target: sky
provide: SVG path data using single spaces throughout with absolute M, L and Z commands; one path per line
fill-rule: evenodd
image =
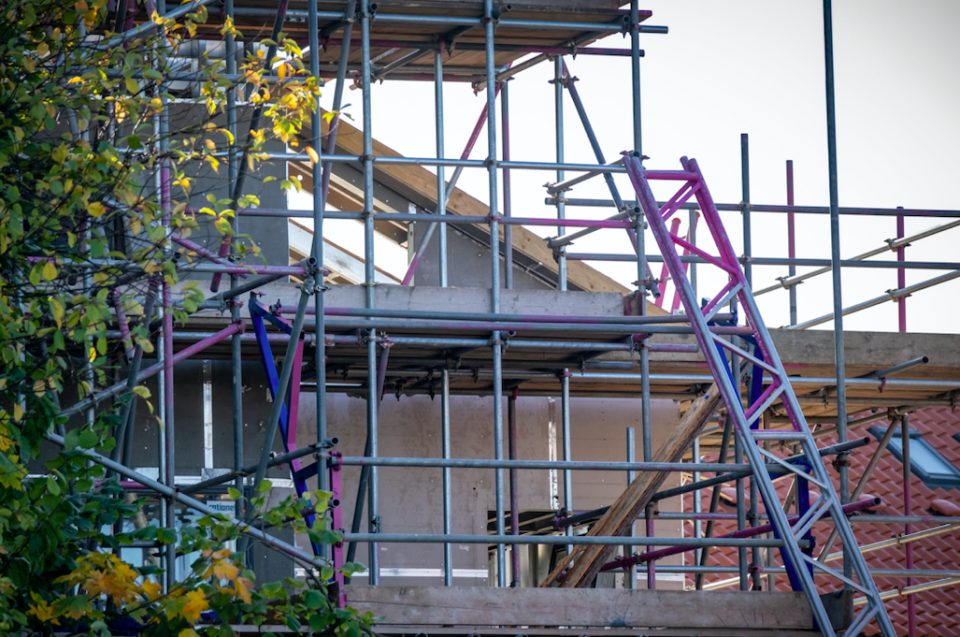
M 794 161 L 796 204 L 829 205 L 822 5 L 818 1 L 767 1 L 651 0 L 640 5 L 654 12 L 647 24 L 669 26 L 669 35 L 642 35 L 645 58 L 641 62 L 643 145 L 647 168 L 678 169 L 680 156 L 696 157 L 715 201 L 730 204 L 741 201 L 740 134 L 750 135 L 751 198 L 754 203 L 786 204 L 785 161 Z M 960 22 L 960 3 L 955 0 L 846 0 L 833 4 L 839 195 L 840 205 L 960 210 L 960 195 L 952 183 L 960 172 L 960 71 L 960 39 L 953 33 Z M 568 62 L 608 162 L 632 146 L 630 59 L 581 56 Z M 390 81 L 373 86 L 373 136 L 406 156 L 435 157 L 433 83 Z M 523 71 L 510 84 L 512 147 L 514 160 L 553 161 L 555 156 L 552 65 L 548 63 Z M 907 300 L 909 332 L 960 332 L 952 317 L 960 307 L 959 279 L 917 293 Z M 485 101 L 466 84 L 448 83 L 444 87 L 446 156 L 458 156 Z M 894 217 L 841 217 L 841 256 L 846 259 L 879 246 L 897 234 Z M 515 216 L 555 217 L 555 208 L 544 205 L 544 182 L 553 180 L 552 173 L 513 171 L 513 208 Z M 843 269 L 843 306 L 847 307 L 896 289 L 896 270 Z M 753 255 L 787 256 L 786 215 L 753 213 Z M 829 258 L 831 250 L 827 215 L 797 215 L 797 257 Z M 797 287 L 800 322 L 832 312 L 831 276 L 827 273 Z M 917 243 L 906 250 L 907 260 L 958 262 L 959 227 Z M 897 331 L 896 304 L 888 303 L 843 318 L 846 331 Z M 565 103 L 566 161 L 596 163 L 569 96 Z M 607 229 L 575 243 L 574 251 L 624 253 L 631 250 L 625 234 Z M 768 327 L 788 325 L 788 294 L 784 289 L 757 298 Z M 485 170 L 466 170 L 458 186 L 484 202 L 489 197 Z M 333 239 L 363 254 L 355 222 L 340 222 L 327 228 Z M 590 263 L 625 285 L 636 279 L 635 264 Z M 378 265 L 402 269 L 406 251 L 378 242 Z M 738 254 L 742 251 L 742 220 L 739 212 L 720 213 Z M 766 287 L 787 273 L 786 267 L 754 267 L 754 289 Z M 603 181 L 595 178 L 567 195 L 580 198 L 608 198 Z M 907 235 L 949 222 L 932 218 L 907 218 Z M 700 268 L 700 296 L 719 289 L 723 281 Z M 604 218 L 612 209 L 570 208 L 567 217 Z M 346 92 L 354 124 L 362 126 L 359 91 Z M 939 276 L 943 271 L 908 270 L 907 285 Z M 629 41 L 616 34 L 597 43 L 600 47 L 629 47 Z M 632 192 L 625 177 L 617 177 L 618 187 L 625 198 Z M 484 133 L 472 157 L 487 156 Z M 309 207 L 309 197 L 300 196 L 290 206 Z M 329 108 L 332 85 L 322 98 Z M 892 260 L 896 254 L 889 252 L 874 259 Z M 657 250 L 648 230 L 649 252 Z M 654 188 L 659 199 L 672 193 Z

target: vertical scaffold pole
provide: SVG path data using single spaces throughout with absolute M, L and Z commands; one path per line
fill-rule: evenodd
M 627 453 L 626 460 L 631 463 L 636 461 L 636 448 L 635 427 L 628 427 L 626 431 Z M 634 563 L 624 572 L 627 579 L 626 588 L 631 589 L 636 589 L 637 569 Z M 628 487 L 633 482 L 636 476 L 636 472 L 631 470 L 626 473 L 626 479 Z M 632 545 L 625 545 L 623 549 L 624 558 L 632 555 L 634 548 Z M 630 534 L 632 538 L 636 533 L 636 522 L 631 525 Z
M 642 155 L 641 83 L 640 78 L 640 48 L 639 35 L 640 31 L 639 4 L 638 0 L 632 0 L 630 7 L 631 58 L 633 140 L 634 150 Z M 652 433 L 649 373 L 649 350 L 642 341 L 640 347 L 641 387 L 641 432 L 643 461 L 650 462 L 652 457 Z M 638 311 L 642 317 L 647 314 L 646 301 L 648 287 L 647 282 L 647 264 L 645 250 L 645 222 L 638 206 L 635 221 L 637 264 L 637 284 L 636 294 Z M 655 564 L 652 560 L 647 566 L 647 587 L 652 590 L 656 585 Z M 649 509 L 645 512 L 647 536 L 653 535 L 653 523 Z M 648 550 L 654 550 L 651 545 Z
M 503 81 L 501 85 L 501 109 L 502 123 L 501 127 L 502 143 L 502 148 L 501 152 L 503 161 L 510 161 L 510 128 L 509 123 L 510 119 L 509 104 L 509 78 Z M 513 262 L 512 225 L 508 224 L 504 226 L 504 289 L 513 289 Z M 503 172 L 503 215 L 506 219 L 511 216 L 512 211 L 510 170 L 505 168 Z
M 315 393 L 317 441 L 322 442 L 327 439 L 326 396 L 324 291 L 324 253 L 323 232 L 325 197 L 324 193 L 323 164 L 321 160 L 312 165 L 312 184 L 314 227 L 312 251 L 318 267 L 314 278 L 315 286 L 314 296 L 315 316 L 314 358 L 316 374 L 316 395 Z M 310 74 L 321 84 L 319 60 L 320 51 L 317 0 L 309 0 L 308 9 L 308 21 L 310 56 Z M 323 151 L 322 126 L 319 98 L 317 98 L 311 120 L 312 138 L 311 144 L 320 159 Z M 326 492 L 330 488 L 328 471 L 318 470 L 318 488 Z
M 438 159 L 445 158 L 444 114 L 443 101 L 443 50 L 437 50 L 434 57 L 436 149 Z M 447 287 L 448 283 L 447 256 L 447 223 L 435 224 L 438 233 L 439 267 L 439 287 Z M 437 166 L 437 192 L 438 214 L 445 215 L 447 198 L 444 166 Z M 425 243 L 429 240 L 426 235 L 420 240 Z
M 163 319 L 162 323 L 164 368 L 163 373 L 164 399 L 164 425 L 165 437 L 163 450 L 166 461 L 164 483 L 171 488 L 175 488 L 176 463 L 175 456 L 174 381 L 172 286 L 167 278 L 164 278 L 162 293 Z M 164 252 L 167 258 L 172 257 L 172 248 L 169 238 L 171 230 L 171 217 L 170 192 L 171 180 L 169 162 L 165 158 L 169 145 L 169 105 L 166 97 L 161 96 L 162 110 L 160 117 L 160 150 L 162 159 L 159 163 L 161 178 L 161 189 L 160 196 L 163 213 L 163 223 L 166 229 L 166 236 Z M 166 579 L 168 587 L 176 580 L 176 553 L 175 544 L 167 544 L 165 557 Z M 176 529 L 176 502 L 172 497 L 166 500 L 166 526 L 170 529 Z M 157 9 L 161 16 L 166 14 L 166 0 L 158 0 Z M 161 93 L 166 93 L 165 87 L 162 87 Z
M 363 130 L 364 245 L 365 289 L 366 305 L 369 310 L 375 307 L 374 216 L 372 120 L 372 96 L 370 46 L 370 24 L 371 18 L 369 0 L 361 0 L 360 18 L 361 24 L 361 67 Z M 367 331 L 368 390 L 367 401 L 367 430 L 369 457 L 378 457 L 378 413 L 379 391 L 377 384 L 377 345 L 375 328 Z M 379 533 L 381 529 L 379 512 L 378 468 L 371 465 L 369 477 L 368 521 L 371 533 Z M 369 546 L 369 584 L 379 585 L 379 543 L 371 542 Z
M 838 443 L 847 442 L 847 422 L 842 290 L 841 275 L 837 151 L 832 20 L 832 0 L 823 0 L 823 10 L 826 110 L 830 207 L 831 254 L 835 343 L 837 416 Z M 849 502 L 850 492 L 847 453 L 841 453 L 837 459 L 839 470 L 839 493 L 841 505 Z M 848 548 L 845 542 L 843 546 L 844 558 L 843 573 L 848 580 L 852 574 Z
M 561 424 L 563 448 L 563 460 L 567 462 L 572 461 L 570 403 L 570 387 L 569 383 L 570 373 L 568 369 L 563 369 L 561 379 Z M 567 516 L 573 515 L 572 472 L 568 469 L 564 468 L 562 473 L 564 489 L 564 511 Z M 566 526 L 565 535 L 572 536 L 574 530 L 573 526 Z M 573 544 L 567 544 L 566 549 L 568 555 L 573 552 Z
M 788 258 L 792 259 L 796 258 L 795 212 L 788 212 L 787 217 Z M 786 167 L 787 195 L 787 206 L 794 206 L 794 181 L 793 160 L 786 160 Z M 796 285 L 791 285 L 789 289 L 789 313 L 791 326 L 797 324 L 797 292 Z M 796 266 L 790 265 L 788 269 L 788 274 L 792 279 L 796 274 Z
M 239 471 L 244 465 L 243 442 L 243 406 L 241 334 L 234 334 L 231 339 L 232 389 L 234 461 L 234 470 Z M 228 152 L 228 184 L 234 184 L 238 176 L 237 162 L 237 149 L 234 142 L 237 136 L 237 110 L 236 99 L 237 89 L 235 85 L 229 89 L 227 95 L 227 112 L 228 130 L 231 134 L 231 142 Z M 232 31 L 228 31 L 225 40 L 226 73 L 233 75 L 237 74 L 236 43 Z M 240 496 L 235 503 L 235 518 L 243 519 L 245 498 Z M 231 308 L 231 319 L 234 323 L 240 320 L 240 307 L 235 298 Z M 234 0 L 225 0 L 224 8 L 228 19 L 234 20 Z M 239 236 L 240 229 L 239 222 L 240 215 L 235 215 L 233 222 L 234 235 Z M 237 476 L 234 487 L 243 494 L 243 476 Z M 231 290 L 238 286 L 238 277 L 232 276 L 230 282 Z
M 441 416 L 442 438 L 442 455 L 445 460 L 451 458 L 450 405 L 450 382 L 449 371 L 445 365 L 441 370 Z M 443 521 L 444 535 L 452 534 L 452 521 L 451 468 L 445 466 L 442 470 L 443 482 Z M 453 586 L 452 544 L 448 543 L 444 543 L 444 586 Z
M 556 150 L 556 162 L 561 165 L 565 160 L 565 150 L 563 88 L 563 61 L 561 56 L 557 56 L 554 61 L 555 126 Z M 561 245 L 558 250 L 558 290 L 567 291 L 567 260 L 565 255 L 566 247 Z M 565 204 L 563 200 L 563 193 L 558 193 L 556 206 L 557 212 L 557 219 L 565 219 Z M 556 178 L 558 183 L 565 180 L 565 171 L 557 169 Z M 557 228 L 558 236 L 566 235 L 566 228 L 562 226 Z
M 500 262 L 499 227 L 497 211 L 498 194 L 496 92 L 497 87 L 494 44 L 494 17 L 492 0 L 484 0 L 484 16 L 487 84 L 486 82 L 488 150 L 489 204 L 491 264 L 491 313 L 500 313 Z M 495 330 L 492 335 L 494 432 L 495 459 L 503 460 L 502 354 L 501 333 Z M 495 470 L 496 510 L 496 526 L 498 535 L 505 535 L 504 505 L 505 493 L 504 470 L 499 468 Z M 505 587 L 506 581 L 505 544 L 497 544 L 498 586 Z

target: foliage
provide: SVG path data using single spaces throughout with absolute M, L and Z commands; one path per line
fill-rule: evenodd
M 107 0 L 0 0 L 0 631 L 4 634 L 109 633 L 119 620 L 138 622 L 154 635 L 229 634 L 227 627 L 194 627 L 203 611 L 212 610 L 225 622 L 280 621 L 298 629 L 357 636 L 370 622 L 330 606 L 324 584 L 330 569 L 311 575 L 310 582 L 255 586 L 239 555 L 225 548 L 242 530 L 225 518 L 204 518 L 178 535 L 153 525 L 114 534 L 108 530 L 124 518 L 140 515 L 145 502 L 128 500 L 118 481 L 87 460 L 90 453 L 112 453 L 121 411 L 129 401 L 150 396 L 142 386 L 67 434 L 59 398 L 81 399 L 109 383 L 124 350 L 106 337 L 119 309 L 131 319 L 131 342 L 148 355 L 155 347 L 142 300 L 155 283 L 176 285 L 196 255 L 172 249 L 171 234 L 188 235 L 209 223 L 231 243 L 235 259 L 256 258 L 257 248 L 247 237 L 235 236 L 235 209 L 259 204 L 255 195 L 235 201 L 208 194 L 208 205 L 190 206 L 203 171 L 221 173 L 227 152 L 246 153 L 252 172 L 270 139 L 296 146 L 295 138 L 316 107 L 319 85 L 305 73 L 298 44 L 286 38 L 264 44 L 238 62 L 237 76 L 226 76 L 224 61 L 204 58 L 189 82 L 178 81 L 180 46 L 200 31 L 240 37 L 231 23 L 212 29 L 201 6 L 178 22 L 140 13 L 143 24 L 124 36 L 114 32 L 121 24 Z M 119 560 L 115 553 L 135 541 L 174 547 L 179 554 L 198 555 L 189 576 L 163 592 L 159 566 L 133 567 Z M 228 97 L 232 93 L 263 109 L 265 124 L 243 147 L 226 126 Z M 319 493 L 311 501 L 290 499 L 263 517 L 268 520 L 295 518 L 294 529 L 308 531 L 297 513 L 310 505 L 319 512 L 310 536 L 335 541 L 323 517 L 327 494 Z M 166 107 L 173 102 L 202 114 L 171 133 L 166 130 Z M 41 440 L 57 429 L 66 436 L 66 450 L 40 465 Z M 181 322 L 204 297 L 189 283 L 173 315 Z M 277 45 L 277 57 L 264 59 L 270 45 Z

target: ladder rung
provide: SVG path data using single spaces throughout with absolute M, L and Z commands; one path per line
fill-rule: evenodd
M 752 437 L 756 440 L 767 441 L 805 441 L 809 434 L 803 432 L 774 430 L 756 430 L 751 432 Z

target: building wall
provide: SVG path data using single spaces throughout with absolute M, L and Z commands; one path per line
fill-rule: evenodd
M 442 533 L 442 470 L 437 468 L 405 468 L 382 467 L 379 471 L 379 508 L 383 533 Z M 579 460 L 626 461 L 626 427 L 637 428 L 637 457 L 642 459 L 640 400 L 574 398 L 571 403 L 572 459 Z M 379 404 L 379 455 L 403 457 L 441 457 L 440 400 L 423 396 L 405 397 L 398 401 L 389 395 Z M 521 395 L 517 402 L 518 459 L 550 460 L 552 444 L 555 457 L 563 459 L 559 398 L 526 398 Z M 452 474 L 452 533 L 486 534 L 488 513 L 496 510 L 494 469 L 453 469 Z M 455 396 L 451 398 L 451 449 L 454 458 L 494 458 L 493 398 Z M 395 585 L 442 585 L 443 545 L 380 544 L 381 583 Z M 362 456 L 366 437 L 366 400 L 345 395 L 328 395 L 328 435 L 340 438 L 340 450 L 347 456 Z M 573 473 L 573 503 L 575 510 L 586 510 L 612 504 L 627 486 L 624 473 L 577 471 Z M 564 499 L 562 474 L 524 469 L 518 473 L 520 510 L 557 510 Z M 453 563 L 456 585 L 489 585 L 487 544 L 454 544 Z M 653 401 L 653 444 L 661 443 L 680 419 L 677 407 L 672 401 Z M 316 440 L 316 414 L 313 396 L 302 396 L 298 428 L 300 447 Z M 343 468 L 344 498 L 342 503 L 345 527 L 352 522 L 360 470 L 357 466 Z M 656 522 L 657 535 L 679 536 L 681 528 L 678 521 Z M 681 586 L 678 579 L 664 574 L 659 580 L 663 587 Z M 369 564 L 368 546 L 359 546 L 356 561 Z M 661 510 L 678 510 L 679 502 L 662 503 Z M 509 507 L 508 474 L 504 471 L 506 497 L 505 508 Z M 667 486 L 679 486 L 678 473 L 669 477 Z M 360 531 L 368 531 L 367 517 L 364 512 Z M 305 537 L 297 540 L 302 547 L 308 547 Z

